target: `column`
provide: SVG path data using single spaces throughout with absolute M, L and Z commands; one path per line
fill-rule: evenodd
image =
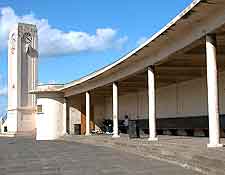
M 118 133 L 118 87 L 117 83 L 114 82 L 113 85 L 113 136 L 111 137 L 116 138 L 120 137 Z
M 159 139 L 156 136 L 156 112 L 155 95 L 155 83 L 154 68 L 152 67 L 148 67 L 148 105 L 149 121 L 149 141 L 156 141 Z
M 70 113 L 71 108 L 70 104 L 71 106 L 70 101 L 67 97 L 66 99 L 66 134 L 71 134 L 70 131 L 71 130 L 70 127 Z
M 90 135 L 90 92 L 86 92 L 86 131 L 85 135 L 88 135 L 86 136 Z
M 216 36 L 212 34 L 213 35 L 207 35 L 206 38 L 206 48 L 207 76 L 208 97 L 208 106 L 209 126 L 209 142 L 208 147 L 220 147 L 223 145 L 221 144 L 220 143 L 220 136 L 219 131 L 220 133 L 219 118 L 218 99 L 218 89 L 217 72 L 216 53 Z
M 67 114 L 68 116 L 67 110 L 68 106 L 68 102 L 67 98 L 64 97 L 63 110 L 63 123 L 62 134 L 65 135 L 67 134 Z

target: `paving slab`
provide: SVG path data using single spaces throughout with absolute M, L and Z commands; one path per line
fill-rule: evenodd
M 187 168 L 200 172 L 204 174 L 215 175 L 225 175 L 225 148 L 207 148 L 208 138 L 202 137 L 171 136 L 159 136 L 159 141 L 154 142 L 150 142 L 147 140 L 147 136 L 142 136 L 142 138 L 135 139 L 131 139 L 126 135 L 121 135 L 121 138 L 113 139 L 111 136 L 105 135 L 79 136 L 71 135 L 67 135 L 69 136 L 62 137 L 61 140 L 72 142 L 76 142 L 108 147 L 135 154 L 148 158 L 164 161 Z M 221 143 L 225 143 L 225 139 L 221 139 Z
M 142 175 L 177 175 L 196 175 L 200 173 L 177 166 L 169 163 L 140 156 L 119 150 L 105 147 L 92 145 L 83 143 L 63 141 L 36 141 L 31 139 L 19 137 L 20 138 L 0 138 L 0 175 L 66 175 L 116 175 L 114 174 L 123 175 L 135 175 L 133 174 Z

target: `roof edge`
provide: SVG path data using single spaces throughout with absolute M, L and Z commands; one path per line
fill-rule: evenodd
M 189 12 L 201 2 L 203 0 L 195 0 L 189 5 L 174 18 L 166 25 L 160 30 L 156 33 L 151 36 L 148 40 L 121 58 L 111 64 L 100 69 L 81 78 L 77 80 L 74 80 L 68 83 L 65 83 L 63 87 L 59 89 L 60 91 L 63 90 L 67 89 L 73 86 L 80 84 L 93 78 L 100 75 L 116 66 L 121 63 L 128 59 L 130 57 L 135 54 L 149 44 L 154 40 L 156 39 L 167 30 L 183 17 L 185 15 Z

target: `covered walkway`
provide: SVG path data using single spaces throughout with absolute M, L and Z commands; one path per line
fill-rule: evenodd
M 204 36 L 178 51 L 168 56 L 166 59 L 133 74 L 101 87 L 96 88 L 78 96 L 68 96 L 68 101 L 74 101 L 70 105 L 81 103 L 84 109 L 82 113 L 85 118 L 86 135 L 90 135 L 90 129 L 95 129 L 95 123 L 98 125 L 105 119 L 113 119 L 114 133 L 113 137 L 119 137 L 118 132 L 118 120 L 123 120 L 125 115 L 129 115 L 130 119 L 141 120 L 149 120 L 149 136 L 149 141 L 157 141 L 156 130 L 161 130 L 160 125 L 156 126 L 156 119 L 173 119 L 177 126 L 171 127 L 171 121 L 164 125 L 164 130 L 168 129 L 179 129 L 194 132 L 194 129 L 206 131 L 211 140 L 208 146 L 213 147 L 223 146 L 219 142 L 219 133 L 225 129 L 225 125 L 224 121 L 219 129 L 219 113 L 225 114 L 225 95 L 223 91 L 225 76 L 224 77 L 225 64 L 223 47 L 225 49 L 225 30 L 223 25 L 209 35 Z M 183 118 L 182 123 L 177 122 L 175 118 Z M 90 117 L 93 126 L 90 127 Z M 224 115 L 220 117 L 223 122 Z M 193 118 L 192 122 L 189 117 Z M 206 122 L 204 118 L 207 118 Z M 219 78 L 217 79 L 218 74 Z
M 187 123 L 188 127 L 182 129 L 203 129 L 207 130 L 209 136 L 208 147 L 222 147 L 220 140 L 220 131 L 225 129 L 225 123 L 221 125 L 220 119 L 223 121 L 225 112 L 225 95 L 224 91 L 225 83 L 225 54 L 224 50 L 225 46 L 225 2 L 222 0 L 209 1 L 195 0 L 183 11 L 162 29 L 143 44 L 114 63 L 80 79 L 68 83 L 60 86 L 48 85 L 39 86 L 36 90 L 32 92 L 38 94 L 38 105 L 43 107 L 41 113 L 36 114 L 40 126 L 46 123 L 44 119 L 51 118 L 52 130 L 49 134 L 49 138 L 56 138 L 68 132 L 72 135 L 76 124 L 81 124 L 81 133 L 89 136 L 92 129 L 97 129 L 101 128 L 101 124 L 104 119 L 111 119 L 113 122 L 113 138 L 119 138 L 118 121 L 123 119 L 124 115 L 128 115 L 130 119 L 140 119 L 147 120 L 149 137 L 149 141 L 158 141 L 157 132 L 157 119 L 183 119 L 183 123 Z M 38 139 L 45 138 L 46 133 L 37 127 L 37 133 Z M 198 121 L 194 120 L 191 124 L 189 118 L 199 119 Z M 182 125 L 178 124 L 174 127 L 178 128 Z M 191 126 L 196 128 L 187 128 Z M 200 125 L 204 122 L 204 126 Z

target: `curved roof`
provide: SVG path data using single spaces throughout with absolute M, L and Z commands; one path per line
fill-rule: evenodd
M 192 12 L 195 12 L 195 8 L 201 3 L 210 4 L 207 0 L 193 0 L 193 2 L 188 6 L 172 20 L 164 27 L 159 31 L 156 33 L 145 42 L 138 47 L 127 54 L 125 55 L 121 58 L 113 63 L 94 72 L 77 80 L 72 81 L 63 85 L 64 86 L 59 86 L 54 89 L 54 91 L 64 91 L 71 88 L 86 82 L 97 77 L 115 69 L 122 63 L 124 63 L 130 61 L 130 58 L 143 50 L 143 48 L 147 47 L 151 48 L 152 43 L 153 43 L 159 39 L 161 35 L 166 35 L 168 30 L 171 29 L 175 30 L 177 24 L 182 18 L 186 19 L 191 17 L 192 16 Z M 50 90 L 48 89 L 45 90 L 44 86 L 47 87 L 46 85 L 42 85 L 37 87 L 39 88 L 33 91 L 34 92 L 45 92 Z
M 195 0 L 187 7 L 171 21 L 164 27 L 158 32 L 156 33 L 145 42 L 138 47 L 127 54 L 118 60 L 113 63 L 94 72 L 77 80 L 75 80 L 65 84 L 64 85 L 61 90 L 63 90 L 82 83 L 102 74 L 111 69 L 112 69 L 121 63 L 125 61 L 133 55 L 140 51 L 142 49 L 147 46 L 153 41 L 156 39 L 167 30 L 172 26 L 180 19 L 189 13 L 195 6 L 201 2 L 201 0 Z

